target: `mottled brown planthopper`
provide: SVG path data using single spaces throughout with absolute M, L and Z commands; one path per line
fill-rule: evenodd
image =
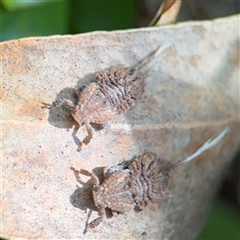
M 96 74 L 96 81 L 88 84 L 88 85 L 75 89 L 78 99 L 76 106 L 70 99 L 61 99 L 56 101 L 51 104 L 55 107 L 64 107 L 69 110 L 72 116 L 79 126 L 85 126 L 87 131 L 87 135 L 83 140 L 83 144 L 88 144 L 91 140 L 93 136 L 93 130 L 91 126 L 92 125 L 97 128 L 101 129 L 110 123 L 120 115 L 127 112 L 132 107 L 133 107 L 136 101 L 142 92 L 142 88 L 137 80 L 141 79 L 145 76 L 142 72 L 143 68 L 151 61 L 156 54 L 164 51 L 170 44 L 165 43 L 134 68 L 121 66 L 114 67 Z M 77 150 L 81 151 L 82 142 Z
M 159 203 L 171 195 L 167 188 L 169 178 L 173 172 L 183 164 L 188 162 L 197 157 L 203 152 L 217 144 L 224 136 L 228 132 L 228 128 L 226 128 L 213 140 L 210 139 L 206 142 L 193 154 L 183 160 L 180 160 L 176 163 L 172 165 L 168 162 L 157 158 L 156 154 L 150 153 L 146 153 L 137 157 L 135 157 L 131 163 L 123 164 L 104 168 L 104 179 L 102 183 L 99 183 L 98 177 L 92 173 L 84 169 L 76 170 L 72 168 L 78 175 L 82 174 L 91 177 L 94 183 L 92 190 L 93 200 L 98 212 L 99 217 L 86 225 L 84 232 L 85 234 L 90 227 L 92 229 L 96 227 L 103 221 L 105 214 L 105 209 L 107 208 L 111 210 L 113 216 L 119 214 L 123 214 L 134 208 L 141 210 L 147 207 L 153 210 L 155 209 L 157 203 Z

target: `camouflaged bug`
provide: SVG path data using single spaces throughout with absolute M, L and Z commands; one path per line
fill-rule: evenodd
M 150 153 L 146 153 L 140 156 L 134 158 L 130 164 L 122 164 L 107 168 L 106 166 L 104 169 L 104 179 L 102 183 L 100 183 L 97 176 L 87 170 L 81 169 L 78 171 L 72 168 L 78 175 L 82 174 L 91 177 L 94 183 L 92 190 L 93 200 L 98 212 L 99 217 L 86 225 L 84 232 L 85 234 L 90 227 L 92 229 L 98 226 L 103 220 L 105 216 L 105 209 L 107 208 L 111 210 L 113 216 L 118 214 L 122 214 L 134 208 L 141 210 L 147 207 L 153 210 L 155 209 L 157 203 L 159 203 L 170 196 L 170 193 L 167 188 L 169 178 L 173 172 L 183 164 L 188 162 L 197 157 L 203 152 L 217 144 L 224 136 L 228 131 L 228 127 L 213 140 L 210 139 L 193 154 L 184 160 L 180 160 L 176 163 L 171 165 L 166 161 L 158 159 L 155 154 Z
M 84 126 L 87 131 L 87 135 L 80 144 L 77 151 L 81 151 L 82 143 L 87 144 L 91 141 L 93 134 L 93 130 L 91 126 L 92 125 L 97 128 L 102 129 L 112 121 L 119 115 L 127 112 L 132 107 L 133 107 L 142 90 L 140 86 L 137 82 L 138 79 L 143 78 L 142 70 L 153 58 L 156 54 L 164 51 L 170 44 L 165 43 L 139 64 L 135 68 L 120 66 L 114 67 L 96 74 L 96 82 L 89 83 L 89 84 L 80 88 L 76 88 L 75 91 L 78 97 L 78 100 L 76 106 L 70 99 L 61 99 L 56 101 L 51 104 L 55 107 L 64 107 L 68 109 L 76 122 L 78 123 L 79 127 Z

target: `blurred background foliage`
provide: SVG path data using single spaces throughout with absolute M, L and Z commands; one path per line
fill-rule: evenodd
M 57 34 L 73 34 L 99 30 L 110 30 L 125 29 L 137 27 L 144 27 L 148 25 L 157 11 L 160 5 L 164 1 L 160 0 L 56 0 L 0 0 L 1 37 L 0 41 L 15 39 L 32 36 L 47 36 Z M 189 0 L 185 0 L 182 5 L 179 17 L 179 21 L 196 20 L 211 19 L 219 17 L 228 16 L 239 12 L 240 4 L 240 0 L 219 0 L 215 1 Z
M 157 11 L 162 1 L 158 0 L 153 1 L 147 0 L 62 0 L 55 1 L 42 0 L 0 0 L 0 4 L 1 36 L 0 41 L 23 38 L 23 37 L 44 36 L 59 34 L 74 34 L 99 30 L 112 30 L 125 29 L 137 27 L 144 27 L 148 25 Z M 207 223 L 203 230 L 195 240 L 218 239 L 224 239 L 228 240 L 233 239 L 240 239 L 240 211 L 239 207 L 240 199 L 240 165 L 239 163 L 240 155 L 238 155 L 232 168 L 233 170 L 229 172 L 219 198 L 214 205 Z M 179 21 L 211 19 L 239 13 L 240 5 L 240 0 L 229 1 L 225 0 L 212 1 L 190 0 L 185 0 L 182 5 L 179 17 Z M 239 33 L 239 29 L 236 29 L 236 33 Z
M 120 0 L 110 1 L 100 0 L 94 1 L 80 0 L 76 1 L 72 0 L 49 1 L 43 0 L 31 0 L 27 1 L 13 0 L 1 0 L 0 14 L 1 16 L 1 41 L 31 36 L 45 36 L 57 34 L 72 34 L 92 31 L 97 30 L 105 30 L 124 29 L 136 26 L 135 21 L 137 17 L 137 0 Z

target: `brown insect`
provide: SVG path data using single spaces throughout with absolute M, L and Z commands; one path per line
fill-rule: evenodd
M 91 177 L 94 183 L 92 190 L 93 200 L 98 212 L 99 217 L 91 222 L 86 224 L 86 227 L 83 233 L 86 233 L 88 229 L 97 227 L 103 220 L 105 216 L 105 209 L 107 208 L 111 210 L 113 216 L 118 214 L 122 214 L 130 210 L 135 207 L 140 210 L 144 209 L 145 207 L 149 207 L 151 210 L 155 209 L 157 203 L 159 203 L 170 196 L 170 193 L 167 188 L 169 178 L 173 172 L 183 164 L 188 162 L 200 155 L 204 151 L 216 145 L 227 132 L 228 128 L 223 131 L 212 141 L 210 139 L 193 154 L 184 160 L 180 160 L 176 163 L 172 165 L 166 161 L 157 158 L 155 154 L 150 153 L 146 153 L 133 159 L 131 163 L 117 165 L 109 168 L 105 167 L 103 171 L 104 173 L 104 181 L 100 184 L 97 176 L 87 170 L 81 169 L 78 171 L 71 167 L 78 175 L 82 174 Z
M 161 52 L 167 48 L 166 44 L 164 44 L 159 48 L 146 59 L 139 64 L 134 68 L 120 66 L 114 67 L 96 74 L 96 81 L 80 88 L 76 88 L 75 91 L 78 97 L 78 100 L 76 106 L 70 99 L 62 99 L 55 101 L 52 105 L 56 107 L 65 107 L 70 111 L 72 116 L 79 126 L 86 126 L 87 135 L 83 140 L 83 144 L 88 144 L 91 140 L 93 136 L 93 131 L 91 125 L 97 128 L 102 129 L 112 121 L 119 115 L 127 112 L 135 103 L 142 91 L 141 86 L 135 82 L 142 77 L 143 79 L 142 70 L 153 58 L 157 52 Z M 82 142 L 77 150 L 81 151 Z

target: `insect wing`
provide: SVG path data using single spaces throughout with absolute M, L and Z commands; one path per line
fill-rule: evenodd
M 102 207 L 102 203 L 105 203 L 107 207 L 116 212 L 124 212 L 133 208 L 134 203 L 130 187 L 130 175 L 129 170 L 124 170 L 113 174 L 106 179 L 104 181 L 98 189 L 97 193 L 95 194 L 96 198 L 96 203 Z

